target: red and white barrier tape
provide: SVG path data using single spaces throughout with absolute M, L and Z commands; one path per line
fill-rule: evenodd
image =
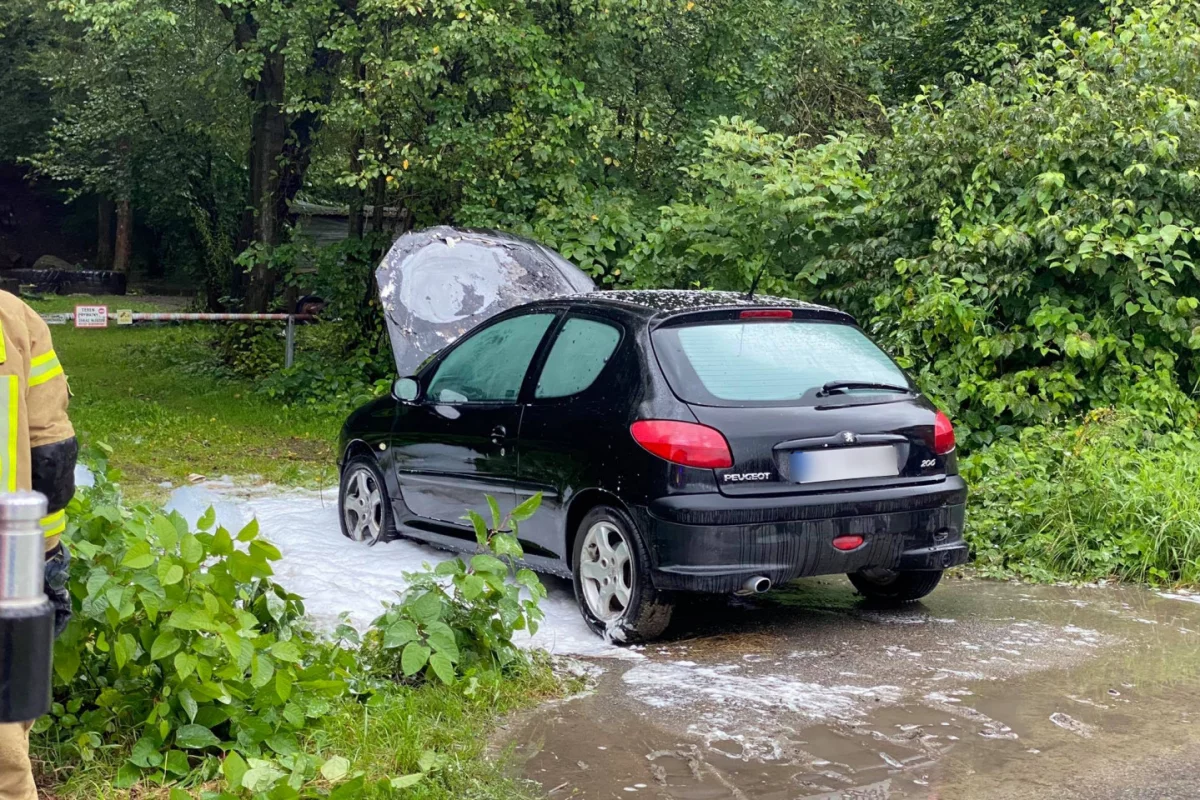
M 312 314 L 248 313 L 148 313 L 135 312 L 131 315 L 134 321 L 285 321 L 290 318 L 301 321 L 316 319 Z
M 133 321 L 285 321 L 290 318 L 299 321 L 308 321 L 316 319 L 316 315 L 308 314 L 255 313 L 179 313 L 135 312 L 131 316 Z M 42 314 L 43 318 L 56 320 L 73 320 L 75 316 L 73 312 Z M 109 319 L 115 319 L 115 315 L 110 315 Z

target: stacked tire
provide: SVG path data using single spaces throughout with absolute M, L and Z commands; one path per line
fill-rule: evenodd
M 99 270 L 13 269 L 2 274 L 5 279 L 13 280 L 22 285 L 31 285 L 35 292 L 61 294 L 125 295 L 127 288 L 127 278 L 125 274 L 112 271 Z

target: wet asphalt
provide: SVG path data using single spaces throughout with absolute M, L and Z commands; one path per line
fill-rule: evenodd
M 704 604 L 681 613 L 665 641 L 613 658 L 586 659 L 596 683 L 589 693 L 536 710 L 508 725 L 504 736 L 518 769 L 552 798 L 655 798 L 681 800 L 752 800 L 938 798 L 1200 798 L 1200 604 L 1125 587 L 1052 587 L 949 578 L 925 602 L 898 610 L 872 608 L 841 578 L 807 579 L 763 596 Z

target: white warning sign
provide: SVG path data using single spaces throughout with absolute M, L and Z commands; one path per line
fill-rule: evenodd
M 76 328 L 106 328 L 108 324 L 108 307 L 104 305 L 75 305 L 74 323 Z

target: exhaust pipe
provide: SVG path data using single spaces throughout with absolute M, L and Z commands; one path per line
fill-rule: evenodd
M 771 588 L 772 583 L 770 579 L 764 576 L 756 576 L 748 579 L 744 582 L 740 590 L 735 593 L 739 595 L 748 595 L 766 592 Z

